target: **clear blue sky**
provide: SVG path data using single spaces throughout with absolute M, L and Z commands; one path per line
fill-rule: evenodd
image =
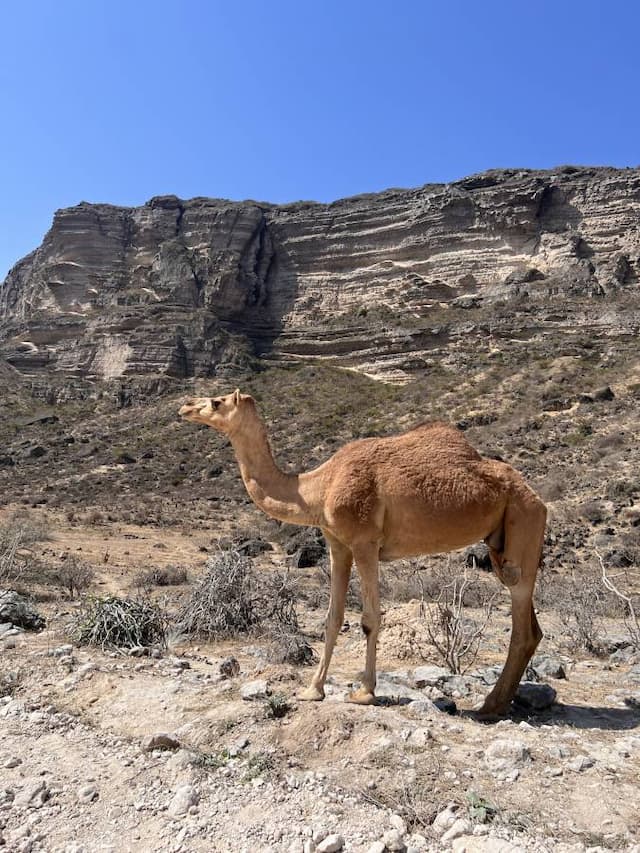
M 451 180 L 491 167 L 550 167 L 563 163 L 629 165 L 640 164 L 640 4 L 618 0 L 502 0 L 270 0 L 10 0 L 0 5 L 0 187 L 2 191 L 0 233 L 0 281 L 13 263 L 39 244 L 57 208 L 85 201 L 134 205 L 164 193 L 282 201 L 301 199 L 329 200 L 360 192 Z

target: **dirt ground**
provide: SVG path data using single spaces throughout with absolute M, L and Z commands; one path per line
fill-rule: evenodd
M 161 657 L 137 657 L 71 645 L 67 629 L 80 605 L 50 592 L 36 606 L 48 619 L 45 631 L 4 635 L 0 641 L 0 729 L 0 830 L 6 849 L 20 851 L 244 851 L 381 850 L 531 851 L 640 850 L 640 672 L 637 656 L 594 656 L 568 649 L 558 613 L 541 609 L 539 617 L 547 635 L 538 653 L 561 661 L 567 677 L 539 679 L 557 691 L 556 701 L 539 710 L 523 707 L 493 726 L 480 723 L 468 712 L 489 688 L 482 674 L 503 662 L 509 635 L 509 598 L 499 599 L 476 662 L 463 680 L 434 679 L 421 687 L 416 668 L 441 663 L 430 648 L 419 601 L 387 602 L 379 647 L 379 704 L 373 708 L 349 705 L 345 697 L 363 664 L 364 646 L 357 610 L 349 612 L 335 653 L 325 702 L 310 704 L 296 701 L 296 692 L 310 677 L 310 668 L 271 663 L 262 637 L 249 636 L 216 644 L 187 642 L 178 637 Z M 207 560 L 210 536 L 147 526 L 69 522 L 62 513 L 44 512 L 50 538 L 30 546 L 30 557 L 53 564 L 66 552 L 78 554 L 96 568 L 93 593 L 131 594 L 134 575 L 146 567 L 181 563 L 196 578 Z M 320 650 L 323 609 L 299 606 L 300 620 L 316 651 Z M 176 587 L 153 592 L 171 608 L 184 592 Z M 261 560 L 264 572 L 282 563 L 285 558 L 278 547 Z M 219 665 L 232 655 L 239 663 L 239 673 L 224 678 Z M 609 637 L 621 636 L 625 626 L 609 619 L 603 627 Z M 274 696 L 289 707 L 281 718 L 273 718 Z M 251 700 L 241 694 L 257 680 L 266 682 Z M 170 747 L 150 739 L 162 733 L 172 736 Z M 441 710 L 445 699 L 455 700 L 456 713 Z

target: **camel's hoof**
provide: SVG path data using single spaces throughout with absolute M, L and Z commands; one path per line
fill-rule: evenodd
M 473 715 L 479 722 L 488 723 L 494 723 L 504 719 L 508 715 L 507 710 L 499 706 L 483 704 L 479 709 L 474 709 Z
M 361 688 L 348 694 L 348 701 L 351 703 L 363 705 L 372 705 L 376 703 L 376 698 L 373 692 L 368 691 L 363 688 Z
M 297 695 L 297 699 L 304 701 L 322 701 L 325 697 L 324 690 L 313 686 L 311 686 L 300 691 Z

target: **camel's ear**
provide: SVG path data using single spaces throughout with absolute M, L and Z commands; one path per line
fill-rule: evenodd
M 241 394 L 239 389 L 236 389 L 233 393 L 232 401 L 235 406 L 239 406 Z

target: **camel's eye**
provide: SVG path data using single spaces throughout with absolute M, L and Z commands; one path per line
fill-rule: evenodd
M 221 404 L 221 401 L 217 400 L 214 400 L 213 403 L 213 407 L 214 409 L 218 409 Z

